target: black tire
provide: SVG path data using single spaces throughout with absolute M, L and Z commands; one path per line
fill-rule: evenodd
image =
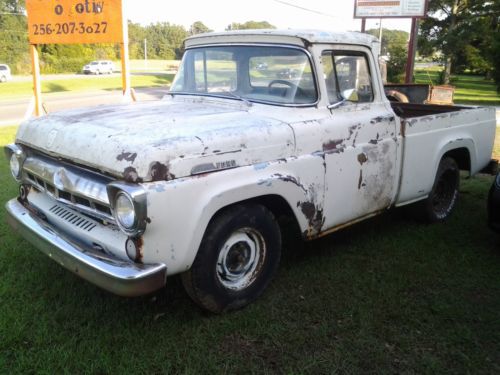
M 182 281 L 186 291 L 193 301 L 203 308 L 215 313 L 219 313 L 242 308 L 260 296 L 273 278 L 279 264 L 281 253 L 281 236 L 279 226 L 273 214 L 263 206 L 258 204 L 237 205 L 229 207 L 215 216 L 208 226 L 194 262 L 190 270 L 182 274 Z
M 0 76 L 0 82 L 3 83 L 7 81 L 6 76 Z
M 440 162 L 436 175 L 433 187 L 428 197 L 424 200 L 418 203 L 416 207 L 417 208 L 418 218 L 430 223 L 441 222 L 449 218 L 458 201 L 459 191 L 460 171 L 454 159 L 449 157 L 444 157 Z

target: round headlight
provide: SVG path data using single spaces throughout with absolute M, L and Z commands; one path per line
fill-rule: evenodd
M 10 167 L 12 175 L 14 178 L 18 179 L 20 176 L 21 169 L 21 165 L 18 156 L 14 153 L 13 152 L 10 158 Z
M 135 226 L 136 222 L 136 215 L 133 202 L 131 198 L 127 194 L 123 193 L 119 193 L 116 198 L 115 203 L 115 214 L 116 218 L 119 222 L 120 225 L 126 229 L 131 229 Z

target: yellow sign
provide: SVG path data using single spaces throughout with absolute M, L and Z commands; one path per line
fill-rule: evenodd
M 29 38 L 30 44 L 59 44 L 82 43 L 119 43 L 123 41 L 122 7 L 122 0 L 26 0 L 26 7 L 28 18 Z

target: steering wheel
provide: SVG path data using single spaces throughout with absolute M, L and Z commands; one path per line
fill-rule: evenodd
M 284 94 L 288 93 L 287 97 L 292 98 L 293 98 L 298 94 L 304 96 L 304 90 L 297 85 L 291 82 L 286 80 L 276 79 L 277 80 L 273 80 L 268 84 L 268 88 L 271 89 L 273 85 L 277 84 L 281 84 L 289 87 L 291 89 L 286 91 L 285 90 Z M 282 96 L 285 97 L 285 95 Z

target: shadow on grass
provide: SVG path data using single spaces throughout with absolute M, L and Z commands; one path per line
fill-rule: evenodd
M 62 92 L 71 91 L 64 86 L 63 85 L 50 82 L 45 82 L 43 85 L 42 92 L 45 93 L 49 93 Z

